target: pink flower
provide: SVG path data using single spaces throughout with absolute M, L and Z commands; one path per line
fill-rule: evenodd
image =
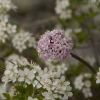
M 73 46 L 73 42 L 71 38 L 69 37 L 63 37 L 64 33 L 64 31 L 62 30 L 52 30 L 54 31 L 49 31 L 45 32 L 45 34 L 41 36 L 40 40 L 38 41 L 38 45 L 37 50 L 39 54 L 40 57 L 44 59 L 52 59 L 56 60 L 61 61 L 65 60 L 71 56 L 70 54 L 70 50 L 71 50 Z

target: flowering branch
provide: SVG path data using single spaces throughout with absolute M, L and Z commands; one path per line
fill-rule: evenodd
M 2 78 L 2 82 L 6 83 L 5 84 L 5 85 L 10 82 L 12 82 L 16 85 L 14 85 L 15 90 L 11 90 L 12 94 L 10 92 L 9 94 L 5 93 L 3 94 L 6 98 L 7 100 L 11 100 L 16 96 L 17 99 L 19 100 L 21 95 L 22 100 L 40 100 L 39 98 L 41 98 L 41 100 L 45 99 L 46 100 L 48 100 L 48 97 L 51 100 L 57 100 L 57 99 L 61 100 L 65 100 L 72 96 L 74 94 L 71 91 L 72 87 L 70 86 L 70 82 L 65 80 L 65 76 L 59 75 L 59 72 L 54 72 L 46 68 L 42 69 L 37 65 L 36 65 L 33 63 L 27 62 L 29 61 L 25 58 L 22 58 L 15 61 L 14 60 L 15 64 L 6 64 L 6 68 L 4 72 L 4 76 Z M 16 82 L 20 84 L 15 84 Z M 16 93 L 16 94 L 13 93 L 17 92 Z M 33 94 L 36 93 L 35 95 Z M 28 91 L 30 92 L 27 92 Z M 12 99 L 9 99 L 10 98 Z
M 84 60 L 76 55 L 72 53 L 71 52 L 71 56 L 79 61 L 85 65 L 95 74 L 96 74 L 96 72 L 92 66 Z

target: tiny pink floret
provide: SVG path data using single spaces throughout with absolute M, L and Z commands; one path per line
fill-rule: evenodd
M 69 37 L 61 37 L 64 35 L 64 31 L 62 30 L 54 30 L 52 31 L 48 31 L 44 33 L 46 34 L 43 34 L 38 42 L 38 46 L 37 49 L 39 56 L 43 59 L 51 59 L 59 61 L 63 61 L 70 57 L 70 55 L 71 57 L 70 52 L 73 46 L 73 42 L 71 38 Z

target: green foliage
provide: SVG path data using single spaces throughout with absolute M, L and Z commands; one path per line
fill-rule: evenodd
M 28 100 L 24 98 L 26 97 L 14 96 L 13 96 L 11 100 Z
M 87 36 L 86 34 L 81 32 L 82 33 L 77 33 L 75 34 L 76 38 L 79 43 L 83 43 Z
M 32 84 L 31 84 L 27 86 L 26 90 L 29 96 L 30 94 L 30 96 L 34 93 L 34 89 Z
M 3 95 L 7 100 L 11 100 L 11 98 L 9 94 L 5 93 L 3 93 Z
M 25 94 L 25 88 L 24 87 L 20 85 L 21 86 L 15 86 L 16 90 L 21 93 L 24 94 Z
M 1 61 L 0 63 L 0 71 L 2 71 L 4 67 L 3 63 Z

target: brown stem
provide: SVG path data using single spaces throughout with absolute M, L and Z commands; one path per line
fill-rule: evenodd
M 96 72 L 92 66 L 84 60 L 76 55 L 72 53 L 71 52 L 71 56 L 79 61 L 85 65 L 95 74 L 96 74 Z
M 9 60 L 4 57 L 0 57 L 2 59 L 6 60 L 11 63 L 15 65 L 12 61 Z

